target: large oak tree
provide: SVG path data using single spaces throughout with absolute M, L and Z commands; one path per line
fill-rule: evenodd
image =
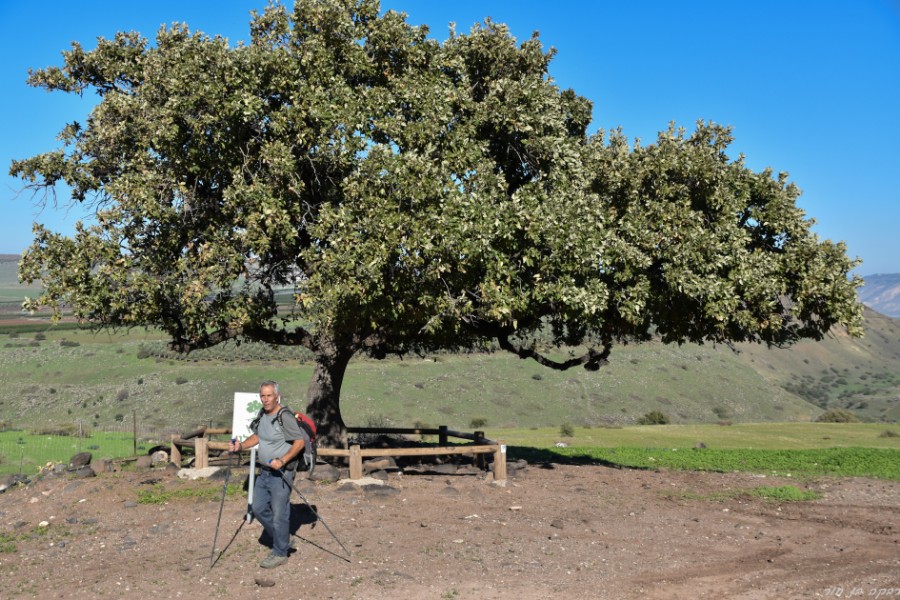
M 298 0 L 293 8 L 274 5 L 252 18 L 250 43 L 236 46 L 177 25 L 159 30 L 153 44 L 136 33 L 120 33 L 88 52 L 77 44 L 64 54 L 64 65 L 33 72 L 28 83 L 44 89 L 100 96 L 87 121 L 64 126 L 59 149 L 14 163 L 10 171 L 37 192 L 67 183 L 76 201 L 91 207 L 96 217 L 67 238 L 36 224 L 34 244 L 24 253 L 19 272 L 24 281 L 44 280 L 45 293 L 28 303 L 30 308 L 72 306 L 78 318 L 97 327 L 159 326 L 170 335 L 173 348 L 187 352 L 232 340 L 306 346 L 316 357 L 307 406 L 330 444 L 346 441 L 339 401 L 344 371 L 353 356 L 479 346 L 487 341 L 553 368 L 604 365 L 614 344 L 660 336 L 665 343 L 755 341 L 783 345 L 802 338 L 820 338 L 835 324 L 858 331 L 861 313 L 844 245 L 819 240 L 796 202 L 800 191 L 782 175 L 752 171 L 726 154 L 732 136 L 726 127 L 700 122 L 691 134 L 671 128 L 650 145 L 630 145 L 620 132 L 587 134 L 592 104 L 570 90 L 560 90 L 547 73 L 552 57 L 536 36 L 518 45 L 505 26 L 488 21 L 440 43 L 393 11 L 382 15 L 377 0 Z M 559 345 L 582 349 L 565 362 L 551 361 L 533 341 L 538 333 Z M 292 309 L 278 313 L 277 294 L 285 288 L 293 292 Z

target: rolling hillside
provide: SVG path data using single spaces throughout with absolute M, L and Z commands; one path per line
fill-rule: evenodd
M 857 340 L 839 332 L 819 343 L 805 342 L 777 351 L 758 345 L 740 345 L 736 351 L 720 346 L 667 346 L 657 343 L 617 347 L 608 366 L 593 374 L 577 369 L 560 373 L 503 353 L 483 355 L 446 355 L 378 361 L 358 359 L 351 363 L 341 396 L 345 419 L 351 425 L 383 423 L 405 426 L 421 423 L 467 427 L 472 420 L 485 420 L 488 426 L 527 427 L 563 424 L 594 426 L 630 424 L 650 410 L 662 411 L 676 423 L 798 421 L 815 419 L 825 408 L 848 408 L 866 421 L 900 421 L 900 320 L 866 309 L 866 337 Z M 263 345 L 224 346 L 184 357 L 166 352 L 164 338 L 154 332 L 112 336 L 58 327 L 39 321 L 22 329 L 0 324 L 0 421 L 16 424 L 81 422 L 97 427 L 127 419 L 134 413 L 152 426 L 180 428 L 203 422 L 229 423 L 233 391 L 253 391 L 261 378 L 279 379 L 291 405 L 301 406 L 312 368 L 299 349 L 272 350 Z M 0 296 L 10 307 L 10 317 L 27 291 L 15 281 L 16 255 L 0 255 Z

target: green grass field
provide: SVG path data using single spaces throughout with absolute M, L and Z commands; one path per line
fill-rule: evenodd
M 86 451 L 90 452 L 97 458 L 120 458 L 135 455 L 135 441 L 133 435 L 127 432 L 94 432 L 84 437 L 73 435 L 58 435 L 36 434 L 29 431 L 15 430 L 0 431 L 0 474 L 21 473 L 31 476 L 41 467 L 50 462 L 56 463 L 67 462 L 74 454 Z M 142 439 L 137 442 L 137 453 L 145 453 L 155 443 Z
M 868 423 L 765 423 L 737 424 L 726 426 L 707 424 L 634 426 L 615 428 L 574 428 L 574 435 L 570 437 L 562 436 L 559 428 L 523 429 L 486 429 L 486 436 L 503 440 L 512 445 L 527 445 L 539 448 L 549 448 L 560 442 L 579 447 L 605 448 L 628 447 L 645 447 L 691 449 L 700 441 L 710 449 L 729 450 L 746 449 L 795 450 L 812 450 L 839 447 L 856 447 L 900 449 L 900 425 Z
M 574 437 L 562 438 L 552 428 L 530 429 L 487 429 L 486 435 L 507 443 L 511 459 L 521 458 L 539 462 L 589 462 L 632 468 L 660 468 L 717 471 L 745 471 L 802 477 L 826 475 L 833 476 L 859 476 L 900 479 L 900 427 L 871 424 L 833 424 L 767 423 L 724 427 L 716 425 L 667 426 L 635 426 L 611 429 L 576 429 Z M 133 455 L 135 440 L 130 433 L 92 432 L 89 437 L 37 435 L 29 431 L 0 431 L 0 474 L 17 473 L 31 474 L 48 462 L 64 462 L 77 452 L 90 451 L 99 458 L 119 458 Z M 157 442 L 143 438 L 138 440 L 138 453 L 144 453 Z M 565 440 L 569 447 L 555 447 L 556 440 Z M 695 450 L 696 441 L 703 441 L 707 448 Z

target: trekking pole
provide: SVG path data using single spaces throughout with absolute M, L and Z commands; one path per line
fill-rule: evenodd
M 232 461 L 234 454 L 233 452 L 229 452 L 229 457 L 228 466 L 226 472 L 226 476 L 222 491 L 222 495 L 217 520 L 210 558 L 210 569 L 212 568 L 215 562 L 215 552 L 218 534 L 228 485 L 231 473 Z M 232 438 L 232 443 L 235 441 Z
M 248 500 L 247 511 L 245 517 L 245 521 L 249 524 L 254 517 L 252 507 L 254 492 L 255 481 L 256 463 L 257 446 L 253 446 L 250 451 L 250 466 L 248 478 Z
M 321 522 L 325 527 L 329 533 L 341 547 L 349 558 L 351 556 L 350 552 L 332 531 L 325 520 L 321 518 L 321 517 L 309 501 L 297 487 L 293 483 L 289 483 L 287 479 L 284 476 L 283 472 L 280 469 L 276 471 L 285 483 L 288 483 L 294 492 L 296 492 L 305 503 L 316 518 L 316 520 Z

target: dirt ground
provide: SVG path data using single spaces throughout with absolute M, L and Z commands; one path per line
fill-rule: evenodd
M 900 598 L 900 482 L 824 478 L 806 481 L 739 473 L 727 474 L 624 470 L 602 466 L 530 465 L 501 487 L 480 476 L 390 474 L 386 487 L 359 487 L 351 484 L 302 482 L 300 489 L 351 554 L 346 560 L 341 547 L 295 496 L 301 524 L 296 533 L 297 551 L 286 565 L 267 572 L 256 565 L 268 552 L 259 542 L 259 524 L 241 525 L 246 509 L 245 496 L 231 496 L 225 503 L 217 542 L 218 561 L 209 568 L 220 496 L 176 498 L 165 504 L 138 504 L 138 490 L 151 488 L 222 487 L 222 482 L 187 483 L 164 471 L 104 473 L 94 478 L 52 477 L 0 493 L 0 598 L 135 598 L 454 599 L 643 599 Z M 821 500 L 781 503 L 741 494 L 741 490 L 788 484 L 822 493 Z

